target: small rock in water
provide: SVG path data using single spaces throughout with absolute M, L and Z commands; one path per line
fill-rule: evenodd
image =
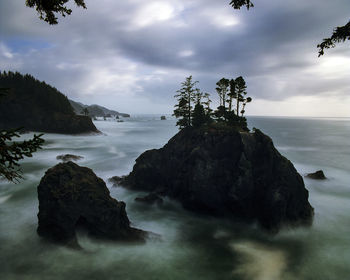
M 164 116 L 161 116 L 161 120 L 166 120 L 166 116 L 162 115 Z
M 154 193 L 151 193 L 143 197 L 139 197 L 135 198 L 135 201 L 140 202 L 146 203 L 148 204 L 152 204 L 157 203 L 158 205 L 163 203 L 163 199 L 161 197 Z
M 306 177 L 317 180 L 323 180 L 328 179 L 325 176 L 323 171 L 321 170 L 319 170 L 313 173 L 308 173 L 306 176 Z
M 107 180 L 113 184 L 113 187 L 115 187 L 123 183 L 123 182 L 125 178 L 125 176 L 114 176 L 110 178 Z
M 66 154 L 64 155 L 59 155 L 55 158 L 58 160 L 62 160 L 64 162 L 72 161 L 76 161 L 80 160 L 84 158 L 85 157 L 71 154 Z

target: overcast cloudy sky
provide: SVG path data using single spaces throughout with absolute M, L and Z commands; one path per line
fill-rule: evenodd
M 324 57 L 318 58 L 316 45 L 324 38 L 330 36 L 334 27 L 343 25 L 350 20 L 350 0 L 255 0 L 255 9 L 235 11 L 228 4 L 230 0 L 126 0 L 122 1 L 108 0 L 86 0 L 87 10 L 74 7 L 72 15 L 61 20 L 57 26 L 51 26 L 39 20 L 35 10 L 25 7 L 24 0 L 0 0 L 0 70 L 12 70 L 30 74 L 53 85 L 70 98 L 88 104 L 98 103 L 112 109 L 132 113 L 171 113 L 175 101 L 173 97 L 185 77 L 192 74 L 201 89 L 215 96 L 215 83 L 222 77 L 232 78 L 242 75 L 247 81 L 249 94 L 255 101 L 247 106 L 247 113 L 251 115 L 350 117 L 350 42 L 340 44 L 337 48 L 326 51 Z

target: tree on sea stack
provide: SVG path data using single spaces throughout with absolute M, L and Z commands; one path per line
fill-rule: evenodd
M 246 90 L 247 86 L 242 76 L 230 80 L 225 78 L 220 79 L 216 84 L 216 90 L 220 99 L 220 103 L 213 115 L 210 106 L 211 101 L 209 93 L 204 93 L 194 86 L 199 82 L 192 82 L 192 76 L 188 76 L 182 84 L 182 87 L 175 96 L 179 102 L 175 106 L 174 115 L 178 120 L 176 125 L 181 129 L 192 126 L 193 127 L 200 127 L 204 125 L 210 125 L 214 122 L 219 122 L 225 126 L 235 127 L 239 129 L 248 130 L 246 118 L 243 117 L 245 110 L 246 104 L 252 101 L 252 97 L 246 97 L 247 92 Z M 236 98 L 236 108 L 234 109 L 233 102 Z M 212 115 L 216 117 L 212 120 Z
M 226 110 L 227 112 L 226 103 L 227 100 L 226 100 L 229 89 L 229 80 L 225 78 L 221 78 L 216 84 L 216 90 L 219 96 L 220 102 L 220 104 L 215 113 L 215 114 L 219 121 L 220 120 L 225 120 L 226 118 Z
M 235 97 L 237 101 L 236 109 L 236 113 L 238 117 L 240 113 L 242 118 L 245 112 L 245 108 L 246 104 L 251 102 L 252 100 L 252 98 L 250 97 L 246 97 L 247 93 L 246 89 L 247 89 L 246 83 L 243 77 L 241 76 L 239 76 L 235 81 L 237 94 L 236 95 Z M 240 103 L 242 103 L 242 108 L 240 111 Z
M 192 107 L 193 102 L 195 102 L 196 94 L 198 95 L 199 89 L 195 88 L 198 81 L 192 81 L 192 76 L 188 76 L 185 81 L 181 83 L 181 89 L 177 90 L 178 95 L 177 93 L 174 98 L 177 98 L 178 102 L 175 106 L 173 117 L 174 115 L 178 120 L 176 125 L 180 127 L 180 129 L 186 127 L 191 126 L 192 116 L 191 117 L 193 105 Z

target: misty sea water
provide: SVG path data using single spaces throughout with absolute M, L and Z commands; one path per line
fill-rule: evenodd
M 115 175 L 124 175 L 130 172 L 136 158 L 147 149 L 161 148 L 177 131 L 173 117 L 161 122 L 160 116 L 136 116 L 119 123 L 112 121 L 94 121 L 97 127 L 104 135 L 76 136 L 49 134 L 43 135 L 46 142 L 42 150 L 22 162 L 25 180 L 16 185 L 0 181 L 0 279 L 85 279 L 155 279 L 208 279 L 289 280 L 293 279 L 338 280 L 350 280 L 350 119 L 248 117 L 249 128 L 257 127 L 271 137 L 277 149 L 292 162 L 301 175 L 323 169 L 328 180 L 320 181 L 303 178 L 309 192 L 311 205 L 315 208 L 314 224 L 308 228 L 283 229 L 279 234 L 272 236 L 262 232 L 253 225 L 235 224 L 227 220 L 197 215 L 182 209 L 176 202 L 166 199 L 162 206 L 150 206 L 137 203 L 133 199 L 143 193 L 113 187 L 106 180 Z M 40 239 L 36 233 L 38 204 L 36 187 L 47 169 L 58 163 L 55 156 L 68 153 L 85 157 L 78 164 L 92 168 L 97 175 L 106 181 L 113 197 L 126 202 L 128 216 L 134 227 L 160 234 L 162 239 L 149 239 L 145 244 L 133 244 L 93 240 L 82 233 L 78 233 L 78 240 L 84 250 L 75 250 L 50 244 Z M 23 135 L 26 139 L 32 135 Z

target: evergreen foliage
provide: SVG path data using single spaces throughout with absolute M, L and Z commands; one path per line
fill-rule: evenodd
M 9 181 L 14 182 L 18 182 L 22 177 L 22 172 L 19 165 L 18 161 L 26 157 L 31 157 L 34 152 L 41 148 L 41 147 L 44 142 L 45 141 L 41 138 L 42 134 L 38 135 L 34 135 L 33 139 L 21 142 L 17 142 L 13 141 L 13 137 L 19 137 L 19 129 L 13 129 L 11 130 L 0 130 L 0 178 L 4 178 Z M 5 96 L 9 92 L 10 88 L 0 88 L 0 97 Z
M 86 116 L 90 115 L 89 114 L 89 110 L 87 108 L 83 108 L 81 112 L 81 114 L 85 115 Z
M 181 128 L 179 129 L 186 127 L 191 126 L 191 122 L 192 118 L 191 116 L 193 107 L 192 105 L 195 100 L 199 98 L 200 94 L 198 92 L 199 90 L 195 87 L 198 81 L 192 81 L 192 76 L 188 76 L 185 81 L 181 83 L 182 88 L 178 90 L 176 96 L 174 97 L 178 99 L 178 103 L 179 104 L 175 105 L 174 116 L 178 118 L 177 125 Z
M 20 166 L 18 162 L 25 157 L 32 157 L 33 153 L 40 149 L 44 142 L 44 140 L 40 137 L 44 134 L 34 135 L 33 139 L 21 142 L 16 142 L 12 139 L 15 137 L 20 137 L 19 133 L 19 129 L 15 129 L 11 130 L 0 130 L 0 178 L 4 178 L 9 181 L 14 182 L 18 182 L 22 177 L 22 172 Z
M 336 43 L 345 42 L 346 40 L 350 40 L 350 20 L 346 25 L 339 27 L 335 28 L 331 37 L 323 39 L 323 42 L 317 45 L 317 48 L 319 48 L 319 57 L 323 55 L 325 49 L 334 48 L 336 45 Z
M 194 88 L 198 82 L 192 82 L 192 76 L 189 76 L 181 85 L 182 87 L 175 96 L 178 100 L 178 104 L 175 105 L 174 116 L 178 118 L 177 125 L 180 129 L 191 126 L 196 127 L 200 127 L 204 125 L 208 125 L 214 122 L 223 124 L 225 126 L 229 126 L 237 129 L 248 130 L 246 118 L 244 116 L 246 104 L 252 101 L 252 97 L 246 97 L 247 92 L 246 90 L 247 86 L 242 76 L 230 80 L 225 78 L 220 79 L 216 84 L 216 90 L 219 96 L 219 106 L 213 115 L 210 105 L 211 102 L 209 93 L 202 93 L 198 88 Z M 236 99 L 236 109 L 233 108 L 233 100 Z M 192 111 L 193 104 L 195 104 L 194 108 Z M 240 105 L 242 105 L 241 111 L 240 109 Z
M 72 10 L 67 7 L 66 4 L 70 1 L 68 0 L 26 0 L 26 4 L 28 7 L 35 8 L 39 15 L 40 19 L 45 21 L 52 25 L 57 24 L 58 20 L 56 14 L 59 14 L 64 17 L 71 14 Z M 75 4 L 78 6 L 86 9 L 86 6 L 84 0 L 74 0 Z
M 45 83 L 39 81 L 29 74 L 23 75 L 17 72 L 0 72 L 0 87 L 6 88 L 10 88 L 9 92 L 2 99 L 0 103 L 0 129 L 11 129 L 21 127 L 25 130 L 60 133 L 66 133 L 73 134 L 97 131 L 90 118 L 83 116 L 77 116 L 74 111 L 67 97 L 61 93 L 55 88 Z
M 28 74 L 23 75 L 18 72 L 0 72 L 0 86 L 3 87 L 10 88 L 10 90 L 2 100 L 0 104 L 2 117 L 7 114 L 11 115 L 11 119 L 16 118 L 16 114 L 20 115 L 20 119 L 23 118 L 45 114 L 46 115 L 52 112 L 60 113 L 64 114 L 75 115 L 73 109 L 70 104 L 67 97 L 60 92 L 55 88 L 47 84 L 36 79 L 32 76 Z
M 205 112 L 204 106 L 200 103 L 197 103 L 194 108 L 192 118 L 192 126 L 195 127 L 199 127 L 206 123 L 207 121 L 207 116 Z
M 249 0 L 232 0 L 230 3 L 231 6 L 235 9 L 239 9 L 245 5 L 248 10 L 252 7 L 254 7 L 254 4 Z

